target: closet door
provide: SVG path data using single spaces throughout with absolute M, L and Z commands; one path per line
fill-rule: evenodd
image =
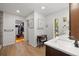
M 77 4 L 70 4 L 70 20 L 71 20 L 70 24 L 71 25 L 70 28 L 71 26 L 70 31 L 71 34 L 69 34 L 78 40 L 79 40 L 79 4 L 75 3 Z

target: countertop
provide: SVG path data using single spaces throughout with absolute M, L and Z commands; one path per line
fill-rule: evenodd
M 55 38 L 48 41 L 44 43 L 45 45 L 50 46 L 50 47 L 63 52 L 70 55 L 75 56 L 79 56 L 79 48 L 75 47 L 74 44 L 74 40 L 70 40 L 68 37 L 68 35 L 62 35 L 60 36 Z

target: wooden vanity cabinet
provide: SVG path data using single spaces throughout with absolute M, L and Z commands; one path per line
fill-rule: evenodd
M 46 56 L 71 56 L 67 54 L 55 49 L 50 47 L 46 45 Z

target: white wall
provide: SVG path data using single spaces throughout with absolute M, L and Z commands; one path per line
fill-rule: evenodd
M 27 24 L 25 18 L 24 18 L 23 22 L 24 20 L 24 38 L 26 41 L 27 43 Z
M 43 15 L 36 12 L 31 13 L 27 18 L 26 16 L 26 20 L 32 21 L 30 20 L 32 19 L 34 24 L 34 28 L 30 28 L 26 29 L 28 30 L 27 36 L 28 35 L 29 44 L 30 44 L 35 47 L 37 46 L 37 35 L 41 35 L 46 34 L 45 25 L 46 22 L 44 21 L 46 20 L 44 16 Z M 40 26 L 43 26 L 43 29 L 38 29 L 38 20 L 41 19 L 40 21 L 44 23 Z
M 23 20 L 23 18 L 12 14 L 6 13 L 4 11 L 3 17 L 3 46 L 5 46 L 10 45 L 15 43 L 15 20 Z M 4 31 L 6 29 L 8 31 Z M 14 31 L 11 31 L 12 30 Z
M 30 45 L 35 46 L 34 43 L 34 28 L 31 28 L 27 26 L 27 22 L 26 24 L 27 28 L 26 27 L 27 33 L 27 40 L 28 40 Z M 34 12 L 33 12 L 27 16 L 26 19 L 26 23 L 28 19 L 29 22 L 33 20 L 34 22 Z
M 45 16 L 39 13 L 35 12 L 35 18 L 34 16 L 35 21 L 34 25 L 35 24 L 36 31 L 36 35 L 40 35 L 47 34 L 46 31 L 46 21 Z M 40 25 L 42 28 L 41 30 L 39 27 Z M 41 23 L 42 24 L 39 23 L 40 21 Z
M 69 6 L 65 8 L 61 10 L 60 10 L 57 12 L 52 13 L 52 14 L 47 16 L 47 24 L 48 26 L 47 31 L 48 35 L 47 33 L 48 37 L 48 41 L 49 40 L 55 37 L 55 35 L 54 32 L 55 34 L 54 29 L 54 19 L 57 18 L 59 19 L 59 33 L 60 35 L 63 31 L 62 32 L 63 28 L 62 25 L 63 27 L 63 17 L 67 17 L 67 23 L 66 23 L 69 27 Z M 67 33 L 68 35 L 68 32 Z

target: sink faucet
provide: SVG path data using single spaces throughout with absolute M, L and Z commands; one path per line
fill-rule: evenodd
M 78 44 L 78 40 L 75 40 L 75 44 L 74 42 L 75 47 L 79 47 Z
M 76 46 L 74 47 L 79 47 L 78 42 L 78 40 L 73 36 L 68 37 L 73 40 L 75 40 L 74 44 Z

